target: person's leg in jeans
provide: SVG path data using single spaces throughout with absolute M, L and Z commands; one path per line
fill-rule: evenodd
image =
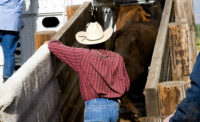
M 90 100 L 89 100 L 85 102 L 84 118 L 84 122 L 117 122 L 117 121 L 119 117 L 119 103 L 116 101 L 106 99 L 102 98 L 98 98 Z
M 2 47 L 4 55 L 4 61 L 3 76 L 4 82 L 13 74 L 15 66 L 15 60 L 14 53 L 16 49 L 18 42 L 19 36 L 19 32 L 7 31 L 3 31 L 2 34 Z

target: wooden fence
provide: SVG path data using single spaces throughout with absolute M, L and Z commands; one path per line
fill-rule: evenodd
M 192 68 L 194 64 L 196 57 L 196 49 L 194 43 L 195 43 L 194 28 L 194 21 L 192 21 L 194 17 L 193 14 L 193 9 L 192 4 L 193 0 L 189 1 L 185 0 L 166 0 L 159 29 L 153 54 L 147 81 L 144 92 L 146 101 L 146 107 L 147 117 L 158 117 L 162 118 L 161 111 L 161 107 L 159 102 L 158 93 L 158 87 L 159 83 L 166 81 L 175 81 L 173 77 L 178 74 L 174 74 L 173 70 L 178 70 L 182 73 L 187 74 L 183 77 L 185 78 L 180 78 L 177 80 L 181 80 L 185 81 L 189 79 L 189 73 L 191 73 Z M 177 45 L 178 43 L 181 44 L 181 42 L 176 43 L 176 45 L 172 45 L 168 43 L 170 42 L 177 41 L 177 40 L 174 39 L 178 37 L 182 37 L 178 41 L 185 41 L 183 45 L 184 49 L 180 46 L 179 48 Z M 181 68 L 176 65 L 171 65 L 173 60 L 177 62 L 179 60 L 186 62 L 187 66 L 185 66 L 181 65 L 182 70 Z M 183 32 L 179 32 L 178 29 L 181 27 L 185 29 Z M 179 53 L 179 59 L 173 55 L 171 54 L 176 54 Z M 180 35 L 175 35 L 179 33 L 184 33 L 184 38 Z M 172 29 L 176 29 L 173 31 L 171 31 Z M 185 92 L 183 89 L 181 92 Z M 169 32 L 170 28 L 171 33 L 169 33 Z M 175 25 L 172 27 L 173 23 Z M 182 55 L 185 53 L 187 55 Z M 183 71 L 183 70 L 187 70 L 188 71 Z M 180 51 L 181 52 L 181 56 L 180 55 Z M 183 62 L 180 63 L 184 64 Z M 174 38 L 171 37 L 174 36 Z M 173 22 L 175 21 L 176 23 Z
M 18 121 L 23 122 L 27 121 L 30 122 L 34 122 L 38 121 L 43 122 L 54 122 L 61 121 L 59 122 L 68 121 L 72 122 L 75 121 L 82 121 L 83 117 L 83 111 L 84 105 L 79 89 L 78 78 L 78 74 L 74 71 L 68 66 L 53 56 L 51 56 L 48 50 L 47 45 L 43 45 L 42 47 L 38 49 L 34 55 L 2 86 L 0 86 L 0 118 L 4 122 L 16 122 Z M 155 121 L 157 122 L 162 120 L 160 114 L 160 108 L 158 100 L 158 92 L 157 88 L 159 83 L 162 81 L 167 81 L 171 80 L 170 55 L 168 41 L 168 24 L 174 20 L 173 0 L 166 0 L 165 6 L 163 11 L 162 18 L 160 25 L 150 68 L 144 93 L 145 94 L 146 104 L 147 118 L 143 119 L 146 121 Z M 89 10 L 92 4 L 87 2 L 82 5 L 70 19 L 52 38 L 60 41 L 69 46 L 82 47 L 75 40 L 75 34 L 79 31 L 84 29 L 90 18 Z
M 169 80 L 171 76 L 170 75 L 169 62 L 170 64 L 169 57 L 169 49 L 167 41 L 168 39 L 168 25 L 172 20 L 173 16 L 172 11 L 172 0 L 167 0 L 165 4 L 159 29 L 153 54 L 149 72 L 145 89 L 144 94 L 145 94 L 146 104 L 146 108 L 147 116 L 159 116 L 159 106 L 157 92 L 157 88 L 160 81 L 164 81 Z
M 82 121 L 83 110 L 84 106 L 79 90 L 78 86 L 78 75 L 73 70 L 53 56 L 51 56 L 49 51 L 47 45 L 42 45 L 34 54 L 34 55 L 25 62 L 13 75 L 5 84 L 0 85 L 0 121 L 7 122 L 56 122 L 71 121 L 69 122 L 78 121 Z M 75 40 L 75 34 L 78 31 L 83 30 L 90 18 L 89 9 L 91 7 L 91 3 L 87 2 L 82 5 L 66 24 L 53 36 L 53 39 L 57 39 L 70 46 L 74 46 L 79 47 Z

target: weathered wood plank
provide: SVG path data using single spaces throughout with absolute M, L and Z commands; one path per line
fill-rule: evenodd
M 3 121 L 8 122 L 17 122 L 20 117 L 21 119 L 25 112 L 32 109 L 31 106 L 32 103 L 37 97 L 46 85 L 48 85 L 49 81 L 51 78 L 55 78 L 56 73 L 55 70 L 55 65 L 60 66 L 62 67 L 58 67 L 58 69 L 57 75 L 62 71 L 64 64 L 58 65 L 57 64 L 58 59 L 57 61 L 56 59 L 51 57 L 47 45 L 43 45 L 42 47 L 38 49 L 34 55 L 16 72 L 15 73 L 0 89 L 0 106 L 2 105 L 3 106 L 0 112 Z M 83 30 L 85 26 L 88 21 L 87 18 L 89 19 L 90 15 L 88 11 L 91 5 L 92 4 L 87 2 L 83 4 L 72 18 L 65 25 L 53 38 L 61 41 L 68 45 L 72 45 L 79 46 L 76 44 L 74 44 L 75 38 L 75 33 L 78 31 Z M 41 114 L 42 117 L 52 115 L 51 111 L 47 111 L 45 110 L 49 108 L 49 110 L 53 108 L 54 106 L 42 106 L 45 107 L 44 112 L 43 110 L 43 115 Z M 44 94 L 48 94 L 50 92 L 48 92 Z M 42 121 L 38 119 L 37 121 Z M 26 72 L 26 74 L 23 73 Z M 46 115 L 44 115 L 45 112 Z M 9 93 L 7 92 L 10 91 Z M 5 93 L 7 94 L 2 94 Z
M 147 116 L 159 116 L 159 108 L 157 94 L 157 86 L 160 81 L 160 76 L 162 71 L 162 65 L 164 57 L 166 41 L 167 36 L 168 32 L 168 25 L 170 18 L 172 7 L 172 0 L 167 0 L 165 4 L 164 10 L 163 12 L 161 21 L 155 46 L 150 67 L 150 70 L 148 76 L 147 81 L 144 92 L 146 101 L 146 106 Z
M 82 99 L 81 100 L 81 96 L 79 96 L 79 98 L 76 102 L 77 105 L 73 107 L 75 108 L 71 111 L 70 112 L 71 114 L 69 119 L 68 117 L 68 121 L 69 121 L 75 122 L 75 118 L 76 119 L 79 112 L 82 112 L 83 114 L 84 110 L 85 109 L 81 109 L 82 107 L 80 106 L 84 106 L 84 103 Z M 80 94 L 79 93 L 79 95 L 80 95 Z
M 54 69 L 52 68 L 53 64 L 52 59 L 51 61 L 50 53 L 47 47 L 47 45 L 43 45 L 34 55 L 23 64 L 21 68 L 10 77 L 6 83 L 0 86 L 0 106 L 2 105 L 3 107 L 0 112 L 1 116 L 2 116 L 3 122 L 16 122 L 25 114 L 23 113 L 29 110 L 32 110 L 31 105 L 31 104 L 40 93 L 40 92 L 45 86 L 49 84 L 50 79 L 52 79 L 52 76 L 54 72 Z M 51 107 L 55 107 L 54 106 L 50 106 L 50 108 L 52 109 Z M 50 112 L 47 114 L 51 114 Z
M 158 95 L 160 108 L 160 112 L 161 116 L 163 116 L 173 114 L 176 109 L 178 105 L 185 97 L 186 96 L 185 93 L 187 86 L 187 82 L 185 81 L 167 81 L 165 82 L 159 83 L 158 88 Z
M 68 118 L 72 118 L 70 117 L 71 115 L 71 110 L 72 112 L 75 107 L 77 102 L 75 101 L 81 97 L 80 94 L 80 92 L 74 92 L 76 93 L 72 93 L 68 100 L 68 102 L 67 100 L 62 109 L 62 113 L 63 117 L 67 119 Z M 77 88 L 77 85 L 74 89 L 74 91 L 80 90 Z
M 189 45 L 189 49 L 190 55 L 189 54 L 190 64 L 189 70 L 191 73 L 194 64 L 196 60 L 197 55 L 196 50 L 195 32 L 194 15 L 193 4 L 193 0 L 174 0 L 174 5 L 175 17 L 175 21 L 177 22 L 186 21 L 188 23 L 189 27 L 189 32 L 191 32 L 187 34 L 189 34 L 190 41 L 188 41 L 192 44 Z
M 189 36 L 190 34 L 188 33 L 190 33 L 188 25 L 186 22 L 174 22 L 169 24 L 169 38 L 170 56 L 171 60 L 172 74 L 172 80 L 174 81 L 178 81 L 182 80 L 184 81 L 188 81 L 190 80 L 189 77 L 190 72 L 189 71 L 190 64 L 193 62 L 189 63 L 189 45 L 190 45 L 189 41 L 191 41 Z
M 49 84 L 46 85 L 44 89 L 40 91 L 38 96 L 34 99 L 32 103 L 30 104 L 29 109 L 26 110 L 23 115 L 19 118 L 19 122 L 38 122 L 36 121 L 43 122 L 47 122 L 49 118 L 52 114 L 56 108 L 57 102 L 58 102 L 59 94 L 58 90 L 59 92 L 58 84 L 57 80 L 53 79 L 55 80 L 51 80 Z

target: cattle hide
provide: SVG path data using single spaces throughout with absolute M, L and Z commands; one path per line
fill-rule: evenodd
M 114 43 L 115 41 L 115 46 L 114 51 L 120 54 L 124 59 L 126 65 L 127 71 L 129 75 L 131 82 L 133 82 L 137 80 L 140 74 L 142 74 L 145 70 L 150 64 L 152 54 L 156 38 L 157 32 L 157 27 L 150 23 L 132 23 L 134 24 L 129 24 L 120 30 L 114 33 L 115 37 Z
M 134 113 L 135 113 L 139 114 L 138 110 L 133 106 L 132 102 L 144 102 L 143 91 L 145 85 L 148 72 L 148 68 L 150 64 L 153 51 L 156 38 L 158 29 L 159 28 L 150 22 L 139 22 L 135 23 L 127 22 L 127 24 L 120 30 L 114 33 L 113 36 L 108 44 L 112 45 L 113 43 L 113 50 L 118 53 L 123 57 L 128 74 L 130 79 L 131 85 L 128 95 L 128 98 L 126 94 L 122 99 L 122 104 L 123 104 Z M 141 97 L 143 101 L 140 101 Z
M 132 18 L 134 15 L 134 19 L 130 20 L 133 22 L 148 22 L 150 21 L 150 17 L 151 15 L 146 12 L 145 11 L 141 6 L 137 5 L 121 5 L 119 8 L 118 16 L 117 19 L 116 26 L 117 30 L 121 30 L 123 27 L 124 26 L 125 26 L 128 20 L 129 22 L 131 17 Z
M 122 105 L 129 109 L 134 115 L 138 114 L 144 116 L 145 114 L 145 101 L 144 97 L 143 92 L 146 82 L 148 73 L 148 69 L 150 65 L 151 60 L 159 26 L 162 13 L 161 7 L 158 3 L 157 5 L 149 6 L 130 5 L 124 6 L 120 6 L 116 24 L 116 30 L 110 40 L 106 42 L 107 47 L 111 50 L 118 53 L 123 57 L 125 64 L 130 80 L 131 84 L 129 92 L 121 98 Z M 138 109 L 137 104 L 143 105 L 144 110 Z M 137 116 L 134 116 L 134 121 L 138 120 Z M 131 114 L 131 118 L 133 117 Z

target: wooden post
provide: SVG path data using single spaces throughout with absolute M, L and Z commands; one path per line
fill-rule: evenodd
M 177 106 L 182 100 L 185 96 L 185 92 L 187 87 L 187 82 L 183 81 L 169 81 L 165 82 L 159 83 L 158 88 L 158 99 L 160 108 L 160 112 L 161 116 L 168 115 L 172 114 L 175 110 L 177 107 Z
M 189 50 L 191 54 L 192 55 L 189 55 L 190 60 L 191 60 L 193 61 L 189 64 L 191 65 L 189 69 L 191 73 L 194 64 L 196 60 L 197 55 L 196 48 L 195 31 L 194 15 L 193 6 L 193 0 L 174 0 L 174 5 L 175 17 L 175 21 L 177 22 L 182 21 L 186 21 L 189 26 L 190 38 L 189 36 L 191 45 L 189 45 Z
M 174 81 L 178 80 L 189 81 L 189 73 L 190 75 L 189 67 L 192 65 L 189 65 L 191 61 L 190 59 L 189 61 L 189 55 L 192 55 L 190 54 L 189 53 L 189 48 L 190 42 L 188 24 L 184 22 L 174 22 L 169 24 L 169 42 L 170 54 L 172 70 L 172 80 Z
M 153 116 L 158 116 L 160 115 L 159 110 L 158 99 L 157 92 L 157 88 L 158 84 L 161 80 L 165 75 L 163 75 L 163 67 L 168 65 L 164 65 L 166 61 L 167 62 L 168 62 L 166 59 L 166 54 L 168 54 L 168 50 L 166 50 L 167 45 L 168 46 L 167 42 L 168 38 L 167 39 L 168 31 L 168 24 L 172 16 L 171 14 L 172 12 L 172 1 L 174 0 L 166 0 L 165 5 L 163 12 L 162 17 L 160 24 L 159 30 L 158 32 L 153 54 L 149 72 L 148 75 L 144 93 L 145 94 L 146 106 L 146 112 L 148 117 Z M 163 81 L 165 81 L 166 80 L 162 80 Z
M 35 40 L 35 51 L 46 41 L 50 40 L 50 38 L 57 32 L 55 31 L 38 31 L 40 32 L 35 32 L 34 36 Z
M 80 6 L 81 5 L 79 5 L 71 5 L 73 6 L 68 6 L 66 7 L 67 19 L 69 20 L 71 17 L 76 11 L 76 9 L 77 11 Z M 88 10 L 88 12 L 89 12 L 89 11 Z

